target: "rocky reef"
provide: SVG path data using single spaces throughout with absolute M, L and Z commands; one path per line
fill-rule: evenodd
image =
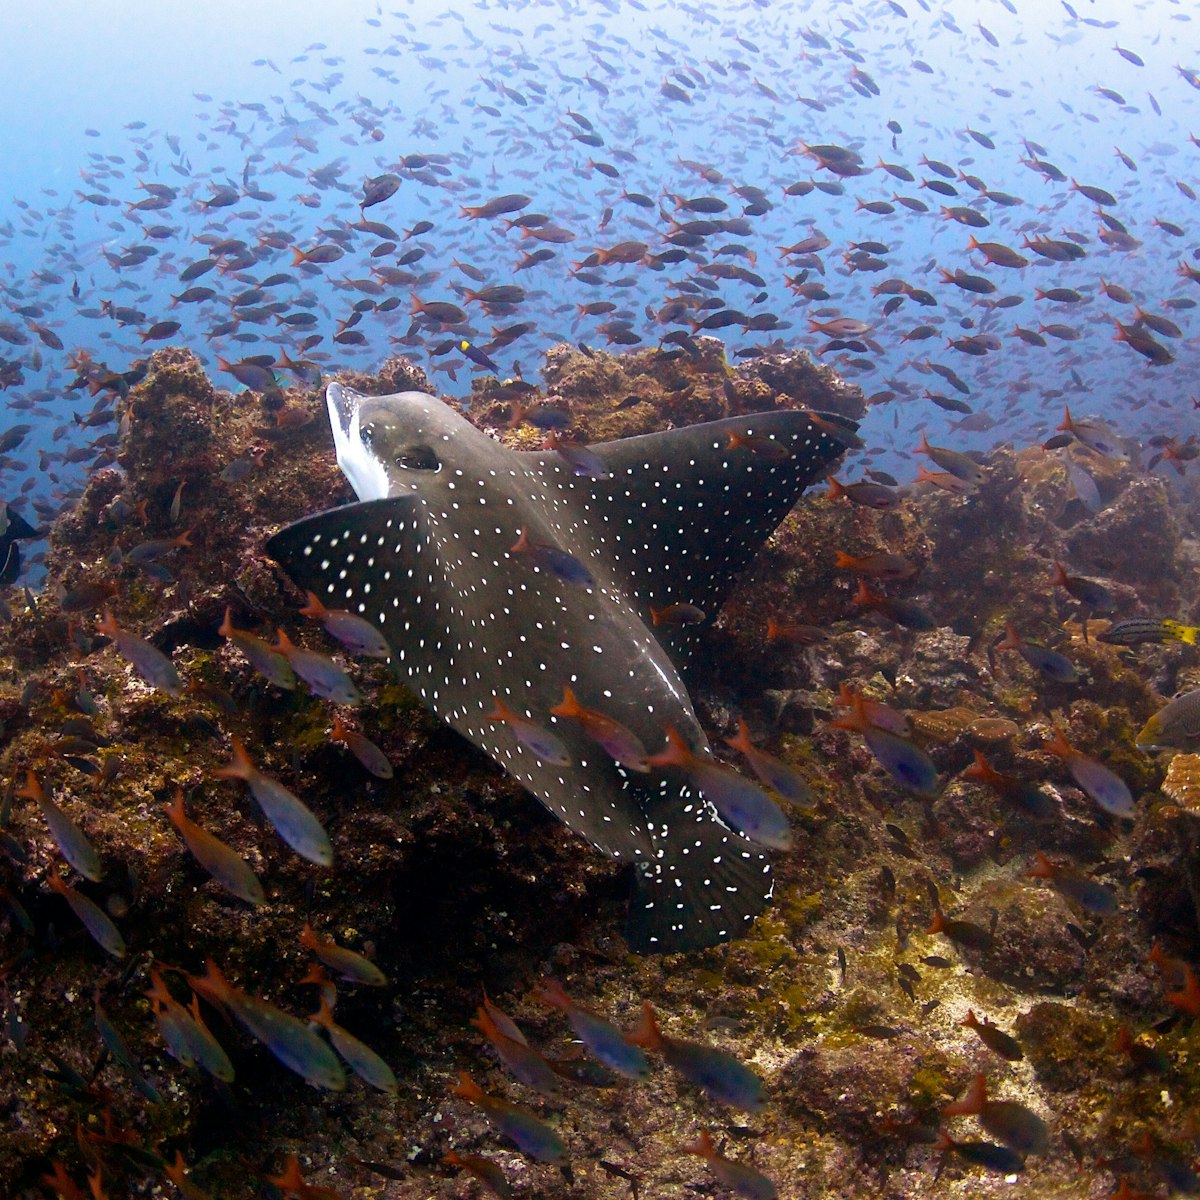
M 978 457 L 984 480 L 970 495 L 915 487 L 886 512 L 811 492 L 786 519 L 708 631 L 688 686 L 716 749 L 744 716 L 755 740 L 805 776 L 812 802 L 789 812 L 797 849 L 778 858 L 775 900 L 746 939 L 670 960 L 629 955 L 619 933 L 628 880 L 424 708 L 381 663 L 358 657 L 349 669 L 366 699 L 341 715 L 386 753 L 395 775 L 377 779 L 330 737 L 334 707 L 304 691 L 273 688 L 218 631 L 227 611 L 235 628 L 337 652 L 262 546 L 280 525 L 353 498 L 334 461 L 320 391 L 219 391 L 187 351 L 159 350 L 125 402 L 118 465 L 92 474 L 80 502 L 51 530 L 45 587 L 28 602 L 13 591 L 0 661 L 0 825 L 1 1193 L 43 1196 L 43 1175 L 96 1173 L 111 1196 L 168 1194 L 167 1166 L 187 1163 L 182 1195 L 258 1196 L 294 1153 L 308 1182 L 345 1197 L 476 1196 L 481 1186 L 441 1161 L 446 1152 L 485 1153 L 504 1168 L 515 1195 L 615 1197 L 721 1190 L 685 1147 L 706 1126 L 731 1157 L 755 1163 L 788 1196 L 1107 1195 L 1125 1175 L 1134 1189 L 1193 1191 L 1200 1081 L 1193 966 L 1200 958 L 1200 772 L 1195 755 L 1147 755 L 1133 745 L 1137 730 L 1170 695 L 1200 685 L 1200 651 L 1181 639 L 1123 648 L 1096 640 L 1105 625 L 1053 584 L 1055 562 L 1105 585 L 1119 615 L 1200 620 L 1198 518 L 1158 476 L 1072 448 L 1002 447 Z M 466 411 L 482 427 L 518 449 L 546 436 L 519 416 L 542 405 L 566 410 L 580 439 L 593 442 L 781 406 L 862 416 L 863 395 L 799 352 L 728 367 L 720 343 L 705 337 L 692 353 L 551 351 L 540 384 L 479 380 Z M 380 965 L 387 988 L 338 986 L 337 1020 L 391 1064 L 397 1090 L 315 1091 L 212 1005 L 203 1011 L 236 1072 L 224 1082 L 169 1056 L 145 995 L 157 962 L 180 1002 L 209 957 L 242 990 L 303 1018 L 318 1007 L 300 934 L 306 923 Z M 566 1086 L 562 1104 L 547 1106 L 499 1070 L 469 1022 L 485 988 L 550 1058 L 579 1059 L 563 1020 L 533 1001 L 531 986 L 548 975 L 628 1029 L 648 999 L 671 1034 L 715 1043 L 752 1065 L 766 1082 L 768 1106 L 752 1117 L 724 1108 L 659 1067 L 647 1083 Z M 981 1071 L 994 1098 L 1017 1101 L 1045 1119 L 1051 1137 L 1016 1176 L 932 1145 L 940 1113 Z M 840 684 L 904 712 L 942 781 L 927 797 L 896 786 L 854 733 L 831 725 Z M 236 781 L 216 777 L 234 738 L 320 817 L 335 847 L 332 870 L 302 860 L 276 837 Z M 546 1111 L 568 1146 L 573 1175 L 522 1156 L 448 1089 L 464 1070 L 495 1092 Z M 227 842 L 263 880 L 266 902 L 252 907 L 221 890 L 188 852 L 164 811 L 181 788 L 189 815 Z M 918 633 L 852 602 L 852 578 L 834 554 L 901 554 L 916 570 L 889 590 L 932 617 Z M 1132 820 L 1103 813 L 1047 746 L 1054 729 L 1123 778 L 1137 802 Z M 96 619 L 104 609 L 173 662 L 186 687 L 175 693 L 147 685 Z M 70 872 L 26 775 L 30 771 L 96 849 L 103 869 L 93 881 Z M 1001 773 L 1039 784 L 1048 811 L 1035 817 L 963 774 L 978 751 Z M 59 874 L 121 930 L 125 956 L 107 954 L 48 880 Z M 1069 658 L 1077 678 L 1057 683 L 999 644 L 1007 625 Z M 1068 873 L 1112 889 L 1113 912 L 1094 912 L 1061 880 L 1029 877 L 1037 851 Z M 395 358 L 375 376 L 348 374 L 342 382 L 374 394 L 429 386 L 419 367 Z M 963 1021 L 969 1010 L 1018 1040 L 1023 1058 L 1004 1057 Z M 1080 503 L 1070 473 L 1079 458 L 1098 482 L 1099 506 Z M 768 620 L 818 628 L 820 638 L 767 638 Z M 947 1121 L 954 1142 L 992 1142 L 968 1117 Z

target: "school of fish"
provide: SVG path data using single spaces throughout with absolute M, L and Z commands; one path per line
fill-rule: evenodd
M 333 42 L 259 62 L 262 99 L 199 93 L 193 131 L 138 118 L 96 130 L 77 182 L 0 206 L 0 400 L 11 413 L 0 434 L 0 1092 L 11 1097 L 0 1189 L 15 1196 L 297 1196 L 537 1195 L 564 1186 L 616 1197 L 678 1185 L 737 1196 L 919 1194 L 1079 1183 L 1121 1197 L 1200 1193 L 1191 1042 L 1200 1012 L 1200 556 L 1200 400 L 1196 399 L 1200 65 L 1184 59 L 1192 15 L 1182 6 L 986 0 L 969 24 L 933 0 L 835 4 L 483 3 L 463 12 L 373 11 L 358 68 Z M 1055 113 L 1029 75 L 1040 53 L 1064 66 Z

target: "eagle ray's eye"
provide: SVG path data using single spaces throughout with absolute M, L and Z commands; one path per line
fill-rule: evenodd
M 394 458 L 395 465 L 409 470 L 438 471 L 441 467 L 441 462 L 437 454 L 432 447 L 424 444 L 410 444 L 399 449 Z

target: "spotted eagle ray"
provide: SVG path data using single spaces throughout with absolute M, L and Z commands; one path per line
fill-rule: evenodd
M 24 518 L 9 505 L 0 503 L 0 586 L 7 586 L 15 582 L 20 572 L 21 560 L 19 540 L 35 538 L 39 535 L 39 531 L 30 526 Z
M 334 382 L 326 392 L 338 463 L 360 499 L 282 528 L 266 549 L 297 585 L 378 625 L 399 674 L 437 715 L 489 756 L 567 825 L 607 855 L 636 868 L 626 936 L 636 951 L 677 952 L 708 946 L 743 933 L 772 895 L 771 862 L 758 846 L 726 825 L 677 769 L 651 776 L 631 772 L 603 753 L 574 722 L 549 716 L 568 684 L 582 703 L 622 723 L 650 747 L 661 745 L 667 725 L 677 729 L 698 756 L 712 755 L 680 675 L 692 630 L 654 631 L 650 610 L 682 601 L 715 614 L 736 577 L 815 477 L 846 448 L 845 419 L 791 410 L 760 413 L 589 446 L 603 468 L 584 475 L 558 450 L 516 451 L 503 447 L 439 399 L 415 391 L 371 398 Z M 497 697 L 518 714 L 553 731 L 568 751 L 569 764 L 550 763 L 489 718 Z M 547 567 L 547 559 L 511 552 L 522 536 L 586 566 L 584 587 Z

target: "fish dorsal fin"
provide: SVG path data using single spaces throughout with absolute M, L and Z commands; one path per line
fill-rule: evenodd
M 679 602 L 693 604 L 712 617 L 723 602 L 734 580 L 774 531 L 802 493 L 848 446 L 852 425 L 840 439 L 837 425 L 800 410 L 780 409 L 588 446 L 611 475 L 606 480 L 574 479 L 570 485 L 597 540 L 597 552 L 614 563 L 624 579 L 629 601 L 649 625 L 653 621 L 649 610 Z M 571 476 L 556 451 L 540 452 L 544 473 L 560 479 Z M 730 434 L 751 444 L 730 444 Z

